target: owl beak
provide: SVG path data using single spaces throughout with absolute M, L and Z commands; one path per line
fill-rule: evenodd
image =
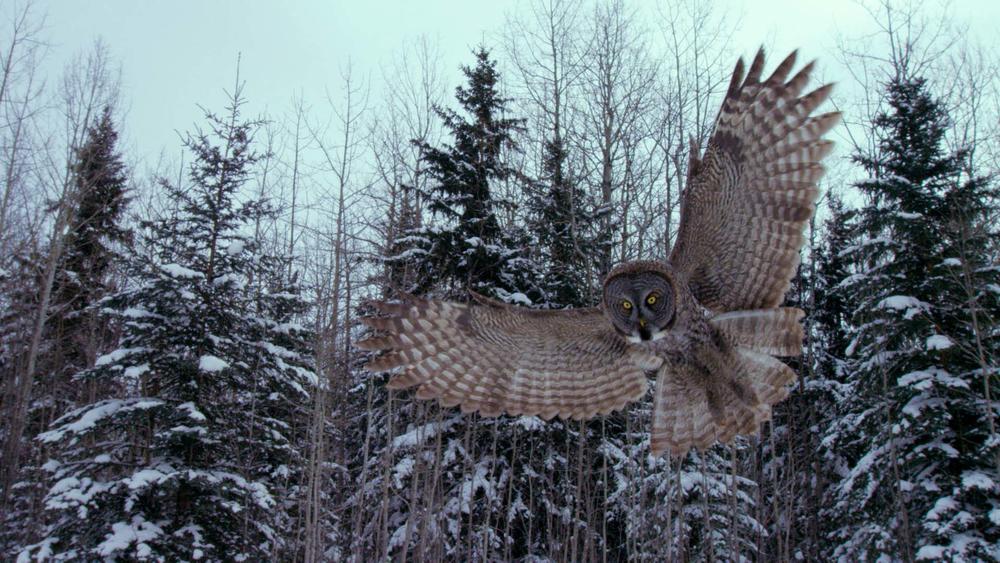
M 642 341 L 648 341 L 652 338 L 652 334 L 647 325 L 647 321 L 644 319 L 639 319 L 639 336 Z

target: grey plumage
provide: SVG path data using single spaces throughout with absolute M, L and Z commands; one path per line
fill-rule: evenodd
M 461 304 L 407 297 L 400 303 L 375 303 L 382 315 L 365 318 L 363 322 L 383 334 L 358 343 L 361 348 L 388 351 L 368 364 L 371 371 L 400 369 L 389 382 L 390 388 L 417 388 L 416 396 L 492 416 L 502 414 L 584 419 L 616 410 L 641 397 L 648 387 L 646 373 L 656 373 L 650 447 L 654 455 L 668 450 L 676 454 L 754 432 L 771 416 L 771 406 L 785 397 L 795 372 L 773 356 L 796 356 L 802 351 L 801 310 L 779 307 L 798 262 L 804 225 L 812 215 L 823 169 L 820 162 L 833 145 L 821 137 L 840 119 L 837 113 L 809 116 L 829 95 L 830 85 L 801 96 L 813 66 L 811 62 L 789 79 L 796 53 L 785 59 L 770 77 L 762 81 L 763 53 L 759 52 L 745 75 L 742 59 L 737 65 L 705 153 L 700 159 L 694 146 L 677 239 L 669 262 L 634 261 L 617 266 L 606 278 L 601 307 L 574 310 L 538 311 L 507 305 L 474 294 L 473 303 Z

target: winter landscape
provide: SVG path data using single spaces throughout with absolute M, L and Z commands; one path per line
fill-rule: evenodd
M 0 3 L 0 561 L 1000 561 L 1000 227 L 1000 53 L 991 23 L 1000 13 L 991 2 L 832 1 L 827 3 L 724 1 L 517 0 L 477 10 L 460 2 L 401 3 L 374 12 L 344 5 L 164 4 L 53 1 Z M 585 421 L 469 414 L 386 387 L 392 373 L 363 369 L 376 354 L 355 345 L 373 332 L 358 320 L 376 313 L 371 302 L 411 295 L 466 302 L 471 290 L 503 302 L 545 310 L 596 306 L 608 271 L 625 260 L 666 260 L 677 239 L 682 199 L 689 182 L 690 146 L 705 150 L 737 59 L 749 60 L 763 44 L 766 77 L 790 51 L 801 47 L 797 67 L 818 59 L 809 88 L 838 83 L 820 111 L 842 111 L 843 122 L 826 135 L 836 142 L 785 305 L 805 310 L 803 355 L 783 359 L 799 376 L 758 433 L 677 456 L 650 454 L 651 394 L 617 412 Z

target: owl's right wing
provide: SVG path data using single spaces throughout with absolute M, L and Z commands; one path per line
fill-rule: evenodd
M 476 295 L 476 303 L 463 304 L 410 297 L 399 303 L 375 302 L 375 307 L 386 316 L 363 318 L 364 324 L 385 334 L 356 343 L 362 349 L 387 351 L 366 366 L 371 372 L 402 368 L 389 382 L 390 389 L 417 387 L 417 398 L 438 399 L 443 406 L 460 405 L 463 412 L 477 411 L 486 416 L 506 414 L 585 419 L 616 410 L 641 397 L 648 388 L 645 370 L 657 367 L 642 364 L 653 360 L 621 339 L 599 308 L 543 311 L 511 306 Z
M 760 80 L 764 62 L 762 50 L 754 59 L 745 77 L 742 59 L 738 62 L 703 158 L 699 160 L 696 147 L 692 147 L 688 184 L 683 197 L 679 229 L 670 261 L 675 270 L 686 276 L 692 291 L 701 304 L 717 312 L 773 308 L 782 302 L 798 263 L 804 227 L 812 215 L 819 192 L 817 182 L 825 171 L 820 162 L 830 151 L 833 143 L 822 138 L 841 118 L 838 112 L 809 116 L 829 96 L 831 84 L 802 95 L 814 64 L 810 63 L 789 79 L 789 73 L 795 62 L 795 53 L 786 58 L 768 79 Z

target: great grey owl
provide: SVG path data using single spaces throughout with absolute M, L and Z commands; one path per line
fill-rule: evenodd
M 804 226 L 813 214 L 823 168 L 820 162 L 832 149 L 832 142 L 822 138 L 839 120 L 839 112 L 810 116 L 829 96 L 831 84 L 802 95 L 814 65 L 810 63 L 788 79 L 797 54 L 792 53 L 762 82 L 763 50 L 757 54 L 746 73 L 742 59 L 737 64 L 703 158 L 692 141 L 687 187 L 682 198 L 678 235 L 668 262 L 636 261 L 619 265 L 606 276 L 601 307 L 570 310 L 534 310 L 500 303 L 474 294 L 474 303 L 464 304 L 407 297 L 397 303 L 381 302 L 374 304 L 383 315 L 362 319 L 381 334 L 358 343 L 359 348 L 387 351 L 366 366 L 373 371 L 402 368 L 389 382 L 390 389 L 417 388 L 416 397 L 488 416 L 504 414 L 586 419 L 621 408 L 647 393 L 647 373 L 657 375 L 649 445 L 654 456 L 668 450 L 675 454 L 758 431 L 760 424 L 770 418 L 772 405 L 785 397 L 796 373 L 774 356 L 799 356 L 803 337 L 800 309 L 779 307 L 799 261 Z

